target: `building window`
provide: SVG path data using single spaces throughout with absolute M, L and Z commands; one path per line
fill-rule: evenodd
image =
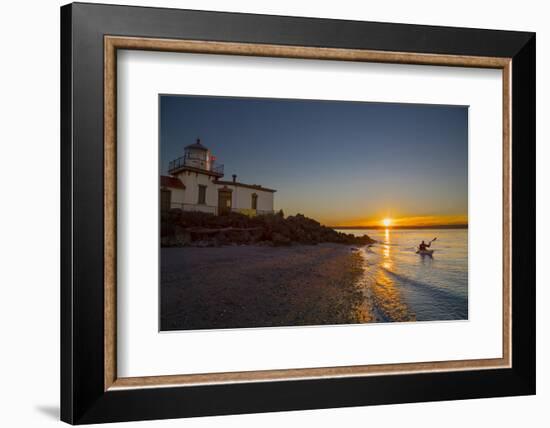
M 199 185 L 198 192 L 198 204 L 206 205 L 206 192 L 207 186 L 203 185 Z
M 258 195 L 254 193 L 251 198 L 251 207 L 253 210 L 257 210 L 257 203 Z

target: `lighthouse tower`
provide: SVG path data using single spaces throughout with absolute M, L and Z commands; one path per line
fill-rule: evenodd
M 184 171 L 189 172 L 200 173 L 217 178 L 223 177 L 224 164 L 218 164 L 208 148 L 202 144 L 200 139 L 197 139 L 195 143 L 188 145 L 184 148 L 184 156 L 169 162 L 168 173 L 175 176 Z
M 209 149 L 202 144 L 200 139 L 197 139 L 195 143 L 189 145 L 184 148 L 184 165 L 190 167 L 208 171 L 210 171 L 211 167 L 211 154 Z

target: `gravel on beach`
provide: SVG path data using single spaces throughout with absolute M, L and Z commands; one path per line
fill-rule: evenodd
M 362 257 L 348 245 L 326 243 L 318 245 L 302 245 L 278 248 L 252 245 L 211 248 L 186 247 L 161 249 L 161 330 L 182 330 L 342 324 L 370 322 L 370 314 L 366 313 L 363 303 L 363 294 L 357 286 L 358 279 L 363 273 Z

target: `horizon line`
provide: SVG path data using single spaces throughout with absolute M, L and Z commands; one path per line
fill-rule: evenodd
M 381 230 L 389 229 L 387 230 L 396 229 L 468 229 L 468 223 L 463 224 L 445 224 L 423 225 L 395 225 L 386 227 L 382 225 L 358 226 L 326 226 L 333 229 L 349 230 L 350 229 L 383 229 Z

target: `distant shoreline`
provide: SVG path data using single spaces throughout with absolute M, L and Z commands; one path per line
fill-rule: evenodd
M 326 226 L 336 230 L 383 230 L 387 229 L 392 230 L 415 229 L 468 229 L 468 224 L 459 224 L 457 225 L 433 225 L 403 226 L 389 226 L 391 227 L 379 226 Z

